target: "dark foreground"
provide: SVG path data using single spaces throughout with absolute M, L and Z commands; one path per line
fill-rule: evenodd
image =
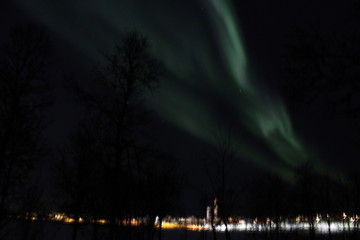
M 0 239 L 9 240 L 21 239 L 28 240 L 56 240 L 73 239 L 73 226 L 70 224 L 61 223 L 52 221 L 46 221 L 20 222 L 9 223 L 6 229 L 0 234 Z M 279 233 L 267 231 L 240 231 L 236 230 L 230 232 L 231 240 L 288 240 L 304 240 L 308 239 L 315 240 L 315 239 L 324 240 L 328 239 L 335 240 L 355 240 L 360 239 L 360 235 L 351 231 L 346 230 L 332 233 L 316 232 L 314 237 L 311 238 L 308 231 L 304 230 L 292 230 L 280 231 Z M 194 231 L 183 229 L 164 229 L 162 232 L 161 240 L 210 240 L 214 239 L 213 232 L 204 230 L 205 231 Z M 110 239 L 108 235 L 108 227 L 100 225 L 95 238 L 94 237 L 92 226 L 89 224 L 81 224 L 77 232 L 76 240 L 103 240 Z M 135 227 L 131 229 L 132 234 L 127 237 L 123 237 L 118 239 L 145 240 L 148 238 Z M 224 232 L 218 231 L 220 232 L 216 232 L 216 240 L 226 240 Z M 157 229 L 153 239 L 160 239 Z

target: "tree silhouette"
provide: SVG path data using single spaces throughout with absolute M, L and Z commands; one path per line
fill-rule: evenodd
M 148 239 L 152 239 L 154 234 L 154 227 L 155 217 L 158 217 L 158 224 L 159 230 L 158 239 L 161 240 L 162 236 L 162 222 L 166 215 L 174 212 L 181 190 L 180 185 L 182 177 L 179 173 L 174 157 L 169 154 L 157 151 L 152 153 L 152 156 L 148 159 L 146 163 L 141 166 L 140 173 L 137 179 L 139 180 L 137 186 L 137 193 L 134 193 L 139 202 L 139 207 L 143 214 L 147 215 L 149 217 L 148 230 Z
M 96 89 L 87 87 L 70 79 L 70 85 L 79 100 L 88 109 L 88 114 L 84 117 L 85 121 L 95 121 L 99 124 L 95 127 L 100 134 L 96 140 L 102 155 L 97 160 L 97 168 L 104 172 L 99 176 L 101 183 L 103 215 L 109 218 L 109 239 L 116 239 L 121 237 L 130 238 L 132 230 L 128 226 L 132 217 L 141 215 L 149 217 L 148 230 L 148 239 L 153 239 L 155 217 L 159 216 L 160 222 L 167 212 L 171 210 L 179 191 L 179 177 L 172 157 L 156 149 L 147 139 L 147 126 L 150 116 L 143 103 L 146 95 L 154 90 L 157 85 L 162 68 L 158 61 L 152 58 L 148 52 L 148 44 L 146 38 L 136 32 L 123 33 L 118 45 L 116 45 L 114 53 L 104 55 L 105 61 L 102 67 L 97 69 L 95 83 Z M 83 159 L 84 163 L 98 154 L 93 154 L 91 152 L 77 159 Z M 75 146 L 84 141 L 84 139 L 75 144 Z M 159 235 L 161 239 L 161 230 Z
M 315 171 L 312 164 L 308 162 L 296 168 L 296 184 L 294 194 L 295 209 L 306 218 L 309 225 L 309 233 L 310 239 L 315 239 L 315 228 L 316 214 L 319 209 L 319 194 L 317 182 L 318 176 Z
M 359 230 L 359 220 L 357 217 L 360 211 L 360 178 L 357 172 L 350 170 L 347 175 L 343 177 L 342 181 L 343 185 L 342 194 L 342 204 L 343 210 L 348 216 L 343 220 L 347 223 L 349 231 L 349 239 L 357 239 Z M 352 224 L 353 230 L 350 234 L 350 225 Z M 351 224 L 350 220 L 352 217 L 354 221 Z
M 19 233 L 21 233 L 21 239 L 27 240 L 28 239 L 33 239 L 40 238 L 44 231 L 44 226 L 41 224 L 39 224 L 35 221 L 32 220 L 41 218 L 41 213 L 45 213 L 44 212 L 43 191 L 39 184 L 37 183 L 31 185 L 22 191 L 22 195 L 19 199 L 19 212 L 22 218 L 19 222 L 18 227 L 19 225 Z
M 225 233 L 226 239 L 230 239 L 230 235 L 228 229 L 228 220 L 233 211 L 236 197 L 236 192 L 229 180 L 231 173 L 231 168 L 233 164 L 234 152 L 233 145 L 230 133 L 220 132 L 216 137 L 217 144 L 216 148 L 214 152 L 211 156 L 208 156 L 203 160 L 205 173 L 206 174 L 212 191 L 212 195 L 218 200 L 218 209 L 219 207 L 218 216 L 219 218 L 225 226 Z M 214 239 L 216 239 L 215 225 L 217 224 L 216 222 L 214 208 L 212 208 L 212 213 L 211 224 L 212 226 Z
M 11 32 L 9 41 L 3 48 L 0 54 L 0 163 L 0 218 L 1 224 L 3 224 L 19 193 L 21 187 L 27 178 L 30 170 L 34 168 L 38 159 L 43 155 L 44 151 L 43 145 L 41 141 L 41 132 L 44 125 L 44 119 L 42 113 L 43 109 L 49 104 L 48 83 L 48 79 L 46 73 L 50 64 L 51 42 L 49 36 L 41 27 L 33 25 L 15 27 Z
M 318 211 L 320 212 L 323 219 L 327 221 L 328 227 L 328 235 L 330 240 L 332 238 L 331 225 L 332 222 L 336 214 L 342 211 L 341 206 L 343 204 L 339 204 L 336 202 L 340 202 L 343 200 L 342 199 L 336 196 L 337 191 L 336 190 L 340 187 L 342 187 L 341 184 L 335 181 L 327 173 L 322 176 L 318 176 L 318 181 L 319 191 L 318 189 L 319 197 L 319 207 Z
M 266 234 L 269 229 L 270 239 L 278 239 L 279 237 L 282 218 L 288 217 L 291 206 L 289 202 L 289 197 L 287 196 L 290 192 L 289 186 L 281 179 L 276 176 L 267 174 L 254 180 L 248 187 L 247 205 L 250 211 L 250 215 L 253 219 L 257 218 L 266 228 Z M 275 226 L 275 237 L 273 234 L 273 223 Z
M 79 222 L 80 216 L 87 216 L 89 220 L 93 222 L 93 240 L 97 239 L 97 228 L 98 230 L 97 220 L 104 216 L 105 202 L 103 188 L 107 187 L 104 182 L 104 169 L 103 165 L 105 156 L 101 142 L 102 138 L 100 124 L 96 122 L 87 121 L 80 124 L 76 132 L 72 134 L 70 141 L 61 154 L 61 160 L 55 168 L 57 190 L 56 194 L 58 199 L 60 199 L 60 206 L 63 211 L 73 216 L 74 220 L 72 240 L 76 240 L 79 227 Z
M 360 85 L 358 80 L 360 72 L 358 70 L 359 65 L 360 47 L 359 42 L 360 32 L 356 26 L 353 30 L 351 27 L 354 23 L 345 22 L 351 29 L 335 26 L 330 30 L 325 30 L 315 24 L 314 27 L 306 27 L 294 26 L 294 39 L 293 43 L 288 44 L 288 65 L 286 71 L 286 76 L 282 84 L 283 90 L 283 94 L 287 99 L 289 104 L 299 107 L 318 107 L 322 112 L 333 116 L 338 115 L 349 117 L 359 117 L 360 111 L 360 100 L 358 94 L 360 89 Z M 360 17 L 356 19 L 356 22 L 360 21 Z
M 347 14 L 339 14 L 334 24 L 322 24 L 329 19 L 323 19 L 319 16 L 317 22 L 313 22 L 311 26 L 297 25 L 292 29 L 293 41 L 287 45 L 288 55 L 288 66 L 286 66 L 286 76 L 282 82 L 283 94 L 288 101 L 289 105 L 297 110 L 304 109 L 311 109 L 338 120 L 346 120 L 346 124 L 353 127 L 353 131 L 359 132 L 360 127 L 359 123 L 360 111 L 360 99 L 359 95 L 360 85 L 359 79 L 360 73 L 359 69 L 360 59 L 360 32 L 358 26 L 360 19 L 358 1 L 351 1 L 338 2 L 338 6 L 346 7 Z M 331 222 L 335 215 L 342 211 L 347 213 L 352 212 L 351 207 L 353 198 L 348 190 L 350 177 L 345 180 L 335 181 L 328 176 L 313 176 L 307 175 L 317 181 L 313 187 L 310 182 L 300 181 L 303 188 L 298 191 L 308 192 L 308 196 L 314 199 L 313 202 L 305 198 L 303 204 L 307 213 L 312 208 L 322 212 L 322 216 L 328 223 L 329 238 L 331 238 Z M 316 199 L 321 200 L 316 205 Z M 358 139 L 358 134 L 353 137 Z M 305 176 L 305 171 L 302 175 Z

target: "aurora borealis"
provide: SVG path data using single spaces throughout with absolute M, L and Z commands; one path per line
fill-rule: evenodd
M 241 33 L 241 24 L 231 2 L 227 0 L 167 1 L 161 0 L 154 2 L 144 0 L 122 1 L 111 0 L 105 1 L 90 0 L 82 1 L 17 0 L 18 4 L 29 14 L 45 25 L 59 36 L 80 49 L 83 53 L 96 62 L 100 57 L 99 49 L 111 50 L 117 36 L 124 31 L 136 29 L 148 37 L 153 55 L 164 63 L 168 71 L 161 83 L 161 87 L 149 104 L 160 116 L 195 137 L 215 146 L 214 133 L 218 127 L 229 129 L 232 133 L 237 156 L 244 161 L 249 161 L 259 167 L 291 180 L 293 168 L 311 159 L 321 165 L 313 152 L 304 145 L 293 128 L 289 115 L 282 100 L 277 93 L 266 88 L 266 77 L 255 73 L 257 68 L 249 61 L 245 38 Z

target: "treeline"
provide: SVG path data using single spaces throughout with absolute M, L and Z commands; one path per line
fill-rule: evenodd
M 212 229 L 213 240 L 219 238 L 216 228 L 219 224 L 223 224 L 225 228 L 224 239 L 231 239 L 228 226 L 232 221 L 233 223 L 245 217 L 247 224 L 254 222 L 254 230 L 251 234 L 256 239 L 359 239 L 360 209 L 360 176 L 355 168 L 345 173 L 327 172 L 318 168 L 310 161 L 294 168 L 292 177 L 286 180 L 277 175 L 268 173 L 264 174 L 256 174 L 249 179 L 235 179 L 239 172 L 234 166 L 234 156 L 235 151 L 233 141 L 229 133 L 219 134 L 216 150 L 204 160 L 204 171 L 207 177 L 207 182 L 210 187 L 208 191 L 201 191 L 202 195 L 203 209 L 210 207 L 208 223 Z M 285 224 L 302 226 L 303 222 L 309 224 L 308 231 L 300 228 L 286 229 Z M 322 233 L 318 232 L 319 222 L 327 224 L 327 235 L 322 226 Z M 341 222 L 343 231 L 336 227 Z M 216 207 L 213 199 L 216 198 Z M 262 230 L 258 231 L 260 226 Z
M 150 141 L 149 130 L 151 115 L 143 103 L 151 91 L 155 96 L 160 77 L 164 70 L 161 64 L 148 53 L 148 41 L 140 33 L 130 32 L 122 35 L 111 54 L 104 54 L 103 64 L 96 69 L 93 79 L 85 80 L 66 77 L 67 89 L 84 109 L 84 114 L 77 128 L 59 152 L 52 153 L 58 160 L 50 171 L 54 181 L 51 202 L 53 209 L 66 213 L 74 219 L 71 239 L 79 239 L 79 231 L 83 226 L 79 217 L 85 220 L 91 230 L 90 238 L 95 240 L 105 233 L 106 239 L 153 239 L 155 234 L 154 218 L 159 217 L 160 229 L 157 235 L 161 240 L 161 221 L 166 215 L 174 213 L 177 209 L 176 201 L 181 193 L 182 177 L 175 158 Z M 0 54 L 0 239 L 6 239 L 15 235 L 22 239 L 35 239 L 33 213 L 46 215 L 49 210 L 49 201 L 45 202 L 42 190 L 43 184 L 30 175 L 35 168 L 41 165 L 40 159 L 49 154 L 42 133 L 46 125 L 46 112 L 52 101 L 49 89 L 52 73 L 51 68 L 54 63 L 52 56 L 53 45 L 48 34 L 41 27 L 29 25 L 13 29 Z M 269 175 L 252 179 L 240 189 L 228 176 L 232 167 L 233 151 L 230 138 L 222 136 L 219 141 L 218 152 L 204 161 L 204 167 L 212 193 L 206 194 L 219 199 L 219 218 L 226 226 L 226 238 L 230 239 L 227 225 L 231 216 L 241 215 L 256 220 L 267 229 L 265 239 L 283 239 L 281 222 L 286 219 L 295 219 L 299 216 L 310 223 L 308 238 L 317 239 L 316 227 L 317 215 L 328 223 L 328 237 L 332 239 L 331 223 L 342 218 L 347 230 L 344 239 L 357 239 L 359 230 L 360 196 L 360 176 L 355 172 L 346 176 L 335 176 L 317 172 L 307 163 L 295 170 L 295 183 L 290 184 L 277 177 Z M 139 216 L 147 218 L 140 227 L 131 227 L 131 219 Z M 110 222 L 104 226 L 99 224 L 99 219 L 106 219 Z M 216 240 L 217 233 L 214 229 L 213 236 Z M 211 222 L 215 230 L 216 222 Z
M 251 181 L 246 186 L 241 209 L 246 216 L 256 220 L 266 231 L 260 233 L 271 239 L 293 239 L 359 239 L 359 225 L 360 221 L 359 217 L 360 207 L 360 177 L 355 170 L 347 175 L 340 175 L 336 176 L 321 172 L 316 171 L 311 164 L 307 163 L 299 167 L 295 172 L 295 183 L 288 183 L 276 176 L 270 175 L 265 175 Z M 297 224 L 296 223 L 306 222 L 309 224 L 308 235 L 298 229 L 283 229 L 285 223 Z M 324 232 L 318 233 L 317 222 L 327 223 L 327 235 Z M 332 232 L 334 228 L 330 226 L 338 223 L 342 224 L 343 232 Z
M 148 44 L 146 38 L 136 32 L 123 33 L 112 53 L 104 55 L 104 64 L 96 70 L 95 78 L 84 81 L 67 77 L 67 88 L 84 108 L 84 114 L 78 127 L 72 134 L 66 145 L 57 153 L 51 152 L 59 159 L 48 174 L 53 176 L 53 196 L 51 201 L 53 208 L 66 213 L 74 219 L 72 235 L 72 239 L 77 239 L 80 225 L 80 218 L 92 223 L 92 239 L 98 239 L 99 219 L 108 219 L 106 239 L 152 239 L 154 235 L 154 224 L 156 215 L 160 219 L 174 210 L 180 190 L 181 175 L 178 171 L 177 162 L 171 154 L 164 152 L 150 141 L 147 124 L 151 117 L 143 102 L 148 92 L 154 92 L 162 72 L 161 64 L 148 54 Z M 52 73 L 51 66 L 54 62 L 51 55 L 53 46 L 48 33 L 38 26 L 28 25 L 14 28 L 0 58 L 0 221 L 0 239 L 19 235 L 18 226 L 14 226 L 14 219 L 20 217 L 24 231 L 20 235 L 20 239 L 30 239 L 33 214 L 46 214 L 49 208 L 44 207 L 42 188 L 43 184 L 32 180 L 30 174 L 33 169 L 41 165 L 40 159 L 49 152 L 44 143 L 42 132 L 45 126 L 45 114 L 52 101 L 49 89 Z M 130 220 L 136 216 L 146 216 L 148 222 L 136 229 L 129 227 Z
M 159 63 L 148 54 L 148 46 L 147 41 L 141 34 L 133 32 L 123 34 L 113 53 L 105 56 L 105 65 L 97 69 L 95 81 L 96 89 L 83 86 L 78 82 L 68 78 L 69 88 L 77 98 L 88 110 L 86 115 L 61 155 L 61 160 L 56 169 L 58 183 L 57 187 L 59 195 L 61 209 L 75 218 L 73 236 L 76 240 L 78 222 L 80 217 L 84 217 L 93 222 L 93 239 L 97 239 L 98 219 L 109 219 L 109 239 L 131 238 L 134 228 L 129 228 L 132 218 L 139 216 L 146 216 L 148 220 L 145 230 L 140 232 L 142 238 L 152 239 L 154 234 L 154 223 L 157 216 L 160 220 L 172 211 L 179 192 L 180 176 L 174 159 L 170 154 L 162 152 L 147 139 L 147 123 L 149 115 L 143 104 L 145 92 L 154 91 L 159 77 L 161 67 Z M 144 230 L 140 228 L 135 230 Z

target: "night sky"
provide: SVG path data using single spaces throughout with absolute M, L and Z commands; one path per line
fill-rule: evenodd
M 358 161 L 356 120 L 337 115 L 329 116 L 321 113 L 316 105 L 305 109 L 291 108 L 281 95 L 281 84 L 284 80 L 284 69 L 287 65 L 287 45 L 290 41 L 294 25 L 309 25 L 319 20 L 328 29 L 346 15 L 346 6 L 333 3 L 334 1 L 291 1 L 244 1 L 194 0 L 173 1 L 159 0 L 154 1 L 142 0 L 91 0 L 85 1 L 62 0 L 17 0 L 12 3 L 0 3 L 1 36 L 5 36 L 10 27 L 30 20 L 43 25 L 51 33 L 55 48 L 52 87 L 54 105 L 48 110 L 50 122 L 44 134 L 53 149 L 59 149 L 81 118 L 82 108 L 71 100 L 72 96 L 64 87 L 63 74 L 69 74 L 81 82 L 91 85 L 90 80 L 93 76 L 92 68 L 102 62 L 101 52 L 111 52 L 120 34 L 125 31 L 137 30 L 147 37 L 151 46 L 151 53 L 164 64 L 167 70 L 161 80 L 159 89 L 148 97 L 147 105 L 154 113 L 152 125 L 153 139 L 166 150 L 172 152 L 179 160 L 190 181 L 201 183 L 201 164 L 196 163 L 199 156 L 209 154 L 217 144 L 214 136 L 219 129 L 230 130 L 236 154 L 235 180 L 255 175 L 259 171 L 277 174 L 288 181 L 292 181 L 293 168 L 308 161 L 312 162 L 318 170 L 338 174 L 350 167 L 359 166 Z M 44 166 L 50 167 L 56 156 L 47 158 Z

